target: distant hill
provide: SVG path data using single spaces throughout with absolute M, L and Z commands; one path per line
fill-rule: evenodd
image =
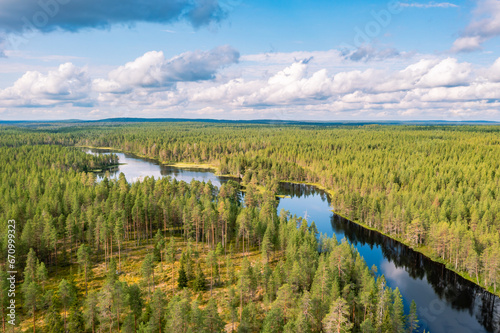
M 377 121 L 361 121 L 341 120 L 333 121 L 279 120 L 266 119 L 258 120 L 235 120 L 213 119 L 199 119 L 177 118 L 109 118 L 97 120 L 80 120 L 76 119 L 60 120 L 15 120 L 11 121 L 7 120 L 0 120 L 0 124 L 7 125 L 27 126 L 37 124 L 87 124 L 126 123 L 156 123 L 183 122 L 233 124 L 263 124 L 286 125 L 305 125 L 328 126 L 350 125 L 354 126 L 367 125 L 458 125 L 493 125 L 500 124 L 500 122 L 480 120 L 476 121 L 457 121 L 435 120 L 419 120 L 401 121 L 397 120 Z

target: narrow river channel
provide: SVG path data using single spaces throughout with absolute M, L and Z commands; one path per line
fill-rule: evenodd
M 369 266 L 376 265 L 379 274 L 384 274 L 389 286 L 393 288 L 398 287 L 402 295 L 407 313 L 412 299 L 417 303 L 420 329 L 436 333 L 487 332 L 500 333 L 500 299 L 447 269 L 442 264 L 436 263 L 410 248 L 377 232 L 366 229 L 335 214 L 331 210 L 330 199 L 326 193 L 310 185 L 282 183 L 279 192 L 287 197 L 279 199 L 278 213 L 282 208 L 294 215 L 306 217 L 309 222 L 314 221 L 319 231 L 331 237 L 335 236 L 339 242 L 345 239 L 356 248 Z M 120 165 L 109 172 L 110 178 L 115 178 L 123 171 L 127 180 L 132 182 L 148 176 L 157 178 L 167 176 L 188 182 L 194 179 L 206 182 L 210 180 L 217 187 L 230 178 L 219 177 L 209 170 L 176 168 L 160 165 L 156 161 L 144 159 L 118 152 L 114 152 L 119 158 Z M 91 149 L 88 153 L 109 153 L 113 151 Z M 101 179 L 106 174 L 102 173 L 97 176 Z

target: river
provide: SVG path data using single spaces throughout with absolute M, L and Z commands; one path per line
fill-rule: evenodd
M 354 245 L 369 266 L 376 265 L 379 274 L 385 275 L 388 286 L 394 288 L 398 287 L 403 297 L 406 313 L 412 300 L 415 300 L 418 308 L 420 331 L 460 333 L 477 332 L 489 332 L 500 333 L 500 299 L 449 270 L 444 265 L 436 263 L 412 249 L 375 231 L 368 230 L 335 214 L 331 210 L 330 200 L 327 194 L 311 185 L 282 183 L 279 192 L 287 197 L 279 199 L 278 212 L 283 208 L 293 215 L 306 217 L 309 222 L 314 221 L 319 231 L 331 237 L 335 236 L 340 241 L 345 238 L 348 242 Z M 117 178 L 120 172 L 124 173 L 128 181 L 136 181 L 145 176 L 163 177 L 168 176 L 189 182 L 193 179 L 206 182 L 210 180 L 212 184 L 218 187 L 230 178 L 217 176 L 211 170 L 178 168 L 161 165 L 157 162 L 114 151 L 119 158 L 121 165 L 109 171 L 109 178 Z M 89 153 L 111 152 L 100 150 L 88 150 Z M 100 172 L 97 179 L 101 179 L 105 174 Z

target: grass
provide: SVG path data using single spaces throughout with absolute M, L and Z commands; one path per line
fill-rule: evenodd
M 340 216 L 369 230 L 375 231 L 387 237 L 395 240 L 409 247 L 415 251 L 421 253 L 432 261 L 444 264 L 446 268 L 493 294 L 494 294 L 500 297 L 500 289 L 495 293 L 492 286 L 488 287 L 477 284 L 476 280 L 470 277 L 468 273 L 454 269 L 451 263 L 448 262 L 435 255 L 431 249 L 427 246 L 420 246 L 416 247 L 411 245 L 403 239 L 394 235 L 387 234 L 381 230 L 371 227 L 359 221 L 352 220 L 336 211 L 332 210 L 335 214 Z M 218 167 L 213 164 L 178 163 L 171 164 L 163 163 L 180 168 L 186 167 L 189 168 L 201 168 L 214 170 L 216 174 L 218 171 Z M 281 180 L 282 183 L 289 183 L 310 185 L 326 192 L 330 197 L 334 197 L 334 191 L 318 183 L 290 180 Z M 115 149 L 110 147 L 85 147 L 85 148 L 108 149 Z M 257 186 L 258 189 L 261 193 L 265 187 Z M 137 156 L 150 159 L 148 158 L 150 157 L 138 155 Z M 226 176 L 233 177 L 230 174 Z M 280 197 L 286 197 L 284 196 L 277 195 Z M 246 189 L 242 189 L 243 193 Z M 115 150 L 120 151 L 120 148 Z
M 219 169 L 214 165 L 212 164 L 202 163 L 183 163 L 179 162 L 177 163 L 163 163 L 163 164 L 177 168 L 196 169 L 200 169 L 216 171 Z
M 113 256 L 117 263 L 117 269 L 124 273 L 119 275 L 118 279 L 130 285 L 135 283 L 139 285 L 144 292 L 143 296 L 146 301 L 148 297 L 147 287 L 142 284 L 143 279 L 140 272 L 143 260 L 147 253 L 153 251 L 153 244 L 152 240 L 136 247 L 134 239 L 123 243 L 121 253 L 121 267 L 118 269 L 118 247 L 113 248 Z M 180 292 L 177 283 L 178 271 L 180 267 L 180 257 L 187 244 L 183 237 L 177 236 L 175 238 L 177 248 L 176 261 L 174 265 L 158 261 L 155 266 L 154 274 L 155 280 L 155 288 L 159 288 L 165 292 L 169 300 L 172 296 L 172 281 L 174 285 L 174 295 Z M 59 283 L 62 279 L 73 280 L 78 288 L 78 297 L 81 301 L 85 295 L 85 280 L 83 271 L 79 271 L 79 267 L 76 261 L 76 249 L 72 249 L 71 265 L 54 267 L 49 267 L 49 277 L 44 286 L 45 290 L 57 290 Z M 229 310 L 225 308 L 229 287 L 226 282 L 229 278 L 226 267 L 226 259 L 223 255 L 220 259 L 220 280 L 223 284 L 213 286 L 212 298 L 216 298 L 221 317 L 227 321 Z M 99 291 L 105 283 L 107 270 L 102 253 L 92 256 L 92 274 L 88 279 L 88 291 Z M 204 261 L 211 248 L 205 244 L 198 243 L 199 258 L 195 259 L 195 269 L 198 260 L 205 275 L 207 284 L 207 291 L 194 293 L 192 299 L 197 299 L 203 307 L 210 298 L 210 267 Z M 237 276 L 245 256 L 252 264 L 262 260 L 258 247 L 254 247 L 245 253 L 237 252 L 226 255 L 230 256 Z M 19 309 L 17 314 L 21 320 L 19 326 L 20 332 L 32 332 L 32 318 Z M 37 330 L 45 326 L 44 319 L 44 312 L 37 311 L 36 317 Z M 276 253 L 275 258 L 279 258 L 280 253 Z M 192 249 L 196 249 L 194 242 Z

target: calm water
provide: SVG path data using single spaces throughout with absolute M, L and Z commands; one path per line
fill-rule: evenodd
M 418 253 L 399 243 L 376 232 L 365 229 L 331 212 L 329 199 L 325 192 L 308 185 L 283 183 L 280 188 L 281 193 L 290 196 L 279 200 L 278 213 L 282 208 L 294 215 L 306 217 L 309 222 L 314 221 L 319 231 L 330 236 L 334 236 L 340 241 L 344 238 L 356 247 L 370 268 L 373 265 L 377 266 L 379 274 L 384 274 L 389 286 L 393 288 L 398 287 L 403 297 L 407 313 L 412 298 L 417 304 L 421 330 L 425 329 L 434 332 L 489 332 L 500 333 L 500 299 L 448 270 L 441 264 L 435 263 Z M 201 181 L 210 181 L 217 186 L 229 179 L 217 176 L 209 170 L 191 169 L 184 169 L 162 166 L 155 161 L 138 158 L 128 154 L 116 153 L 120 159 L 120 163 L 126 163 L 110 171 L 110 178 L 116 178 L 122 171 L 130 182 L 146 176 L 162 177 L 169 176 L 188 182 L 194 179 Z M 90 153 L 103 152 L 93 149 Z
M 308 222 L 314 221 L 317 226 L 319 232 L 325 233 L 329 236 L 334 236 L 340 241 L 345 238 L 354 245 L 369 266 L 376 265 L 380 274 L 384 274 L 388 285 L 393 288 L 398 287 L 403 297 L 407 313 L 412 299 L 417 303 L 421 329 L 425 329 L 434 332 L 500 332 L 500 299 L 448 270 L 443 265 L 434 262 L 404 245 L 377 232 L 371 231 L 334 214 L 330 210 L 330 201 L 326 193 L 309 185 L 284 183 L 281 188 L 281 193 L 291 196 L 280 200 L 278 210 L 284 209 L 299 216 L 307 215 Z
M 148 176 L 158 178 L 168 176 L 190 183 L 192 179 L 206 182 L 211 181 L 214 186 L 220 187 L 222 183 L 227 182 L 230 178 L 217 176 L 209 169 L 176 168 L 159 164 L 158 161 L 140 158 L 133 155 L 119 152 L 112 152 L 119 157 L 119 163 L 123 164 L 109 170 L 109 179 L 117 179 L 119 175 L 122 171 L 129 182 L 134 182 Z M 94 149 L 90 149 L 86 151 L 91 154 L 102 153 L 110 153 L 110 150 Z M 103 172 L 98 174 L 98 180 L 101 180 L 107 173 Z

